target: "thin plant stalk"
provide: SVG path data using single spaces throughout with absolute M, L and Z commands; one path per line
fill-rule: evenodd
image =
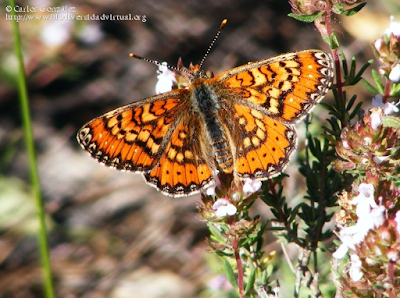
M 37 208 L 37 215 L 39 223 L 39 229 L 38 233 L 41 262 L 43 271 L 44 287 L 45 296 L 48 298 L 54 297 L 53 283 L 50 262 L 45 220 L 45 213 L 42 200 L 37 167 L 32 128 L 30 116 L 29 104 L 26 84 L 24 67 L 22 54 L 20 34 L 19 31 L 18 24 L 15 17 L 15 12 L 12 8 L 13 22 L 13 32 L 15 43 L 15 52 L 19 65 L 17 82 L 18 82 L 19 99 L 23 125 L 25 136 L 25 140 L 29 163 L 29 172 Z M 13 0 L 9 0 L 9 4 L 13 9 L 15 5 Z

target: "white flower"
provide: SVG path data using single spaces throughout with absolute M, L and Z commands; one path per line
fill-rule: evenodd
M 374 96 L 372 100 L 372 107 L 383 107 L 383 99 L 381 94 L 378 94 Z
M 349 249 L 354 250 L 355 250 L 355 244 L 359 243 L 364 239 L 365 235 L 361 236 L 360 237 L 359 230 L 360 230 L 358 226 L 354 224 L 354 226 L 342 228 L 338 236 L 342 242 L 342 245 L 339 246 L 337 250 L 333 253 L 333 256 L 337 259 L 342 259 L 347 253 Z
M 355 250 L 355 245 L 356 245 L 362 242 L 362 241 L 368 233 L 368 232 L 372 227 L 369 223 L 365 224 L 362 220 L 358 221 L 355 225 L 348 227 L 343 228 L 340 232 L 339 237 L 343 244 L 344 244 L 350 249 Z
M 386 160 L 390 158 L 390 156 L 374 156 L 373 159 L 374 162 L 379 165 L 380 164 Z
M 215 182 L 214 184 L 206 189 L 206 195 L 215 197 L 216 193 L 216 191 L 215 193 L 216 188 L 220 186 L 220 181 L 218 175 L 219 171 L 217 170 L 216 169 L 213 173 L 213 178 Z
M 375 49 L 380 49 L 383 43 L 383 40 L 380 38 L 376 40 L 374 44 Z
M 365 257 L 365 262 L 369 265 L 371 266 L 376 265 L 376 262 L 373 260 L 367 257 L 366 259 Z
M 174 83 L 176 83 L 176 80 L 174 72 L 169 69 L 166 62 L 162 62 L 158 70 L 159 75 L 157 76 L 158 80 L 157 84 L 156 85 L 156 93 L 158 94 L 166 92 L 171 91 Z
M 363 276 L 363 274 L 361 270 L 360 270 L 362 267 L 362 263 L 360 259 L 356 254 L 352 254 L 350 257 L 351 261 L 351 266 L 349 272 L 349 274 L 352 280 L 355 282 L 359 281 Z
M 350 201 L 350 204 L 355 205 L 357 205 L 356 213 L 359 218 L 364 216 L 368 216 L 372 207 L 373 208 L 378 207 L 376 203 L 374 198 L 374 194 L 375 190 L 373 185 L 371 184 L 361 183 L 358 188 L 359 191 L 359 195 L 354 198 Z
M 389 250 L 387 253 L 387 257 L 392 261 L 395 262 L 397 261 L 399 257 L 397 252 L 393 250 Z
M 372 110 L 371 117 L 371 127 L 373 130 L 377 130 L 382 124 L 382 116 L 381 112 L 373 111 Z
M 400 82 L 400 64 L 398 64 L 393 68 L 392 69 L 389 75 L 389 80 L 395 83 L 396 83 Z
M 67 19 L 67 14 L 63 13 L 56 14 L 59 19 L 57 20 L 47 22 L 41 34 L 41 39 L 44 44 L 50 47 L 54 47 L 61 46 L 69 40 L 71 36 L 72 22 Z M 65 20 L 62 19 L 65 18 Z
M 219 199 L 213 204 L 213 208 L 217 217 L 231 216 L 235 214 L 237 210 L 237 209 L 234 205 L 227 200 L 225 199 Z
M 399 235 L 400 235 L 400 211 L 397 211 L 396 214 L 395 220 L 396 224 L 396 228 Z
M 389 28 L 385 30 L 385 33 L 387 36 L 391 36 L 389 35 L 392 34 L 397 37 L 399 37 L 400 35 L 400 22 L 394 22 L 394 18 L 392 15 L 390 18 L 390 23 Z
M 247 180 L 244 185 L 243 188 L 243 192 L 247 195 L 248 195 L 257 191 L 261 188 L 262 184 L 262 182 L 258 180 Z
M 217 186 L 215 185 L 217 184 L 215 184 L 211 186 L 206 189 L 206 195 L 215 197 L 216 193 L 215 190 Z
M 364 144 L 367 146 L 371 145 L 372 141 L 373 140 L 369 137 L 365 137 L 364 140 Z
M 357 227 L 359 236 L 363 235 L 365 237 L 369 230 L 373 228 L 381 226 L 385 220 L 384 213 L 386 210 L 384 206 L 378 206 L 374 198 L 374 194 L 375 190 L 372 184 L 361 183 L 359 187 L 360 194 L 349 202 L 353 205 L 357 205 L 356 209 L 356 213 L 358 217 L 356 225 L 349 228 Z
M 399 112 L 399 108 L 397 106 L 398 102 L 396 105 L 392 103 L 386 102 L 388 103 L 385 103 L 383 110 L 384 108 L 384 114 L 387 115 L 388 115 Z
M 104 35 L 102 31 L 101 32 L 100 24 L 96 22 L 92 22 L 85 24 L 85 25 L 79 34 L 79 38 L 85 43 L 90 44 L 95 44 L 99 42 L 103 39 Z
M 232 194 L 232 198 L 233 202 L 237 202 L 239 201 L 241 197 L 239 192 L 235 192 Z
M 279 297 L 279 293 L 280 289 L 279 287 L 275 287 L 271 290 L 274 292 L 276 298 L 277 297 L 278 298 Z
M 367 158 L 363 158 L 361 161 L 362 164 L 364 165 L 368 165 L 369 164 L 369 160 Z
M 378 206 L 375 201 L 374 196 L 375 189 L 372 184 L 361 183 L 359 186 L 359 195 L 349 202 L 353 205 L 357 205 L 356 212 L 358 219 L 356 224 L 352 226 L 342 228 L 339 234 L 339 237 L 343 244 L 337 249 L 333 255 L 335 258 L 340 259 L 345 256 L 349 249 L 354 250 L 356 245 L 362 242 L 370 230 L 380 226 L 384 223 L 385 219 L 384 215 L 386 210 L 385 206 Z M 400 215 L 399 220 L 400 222 Z
M 340 245 L 337 249 L 332 255 L 333 257 L 337 259 L 341 259 L 346 255 L 348 251 L 348 246 L 344 243 Z
M 385 216 L 386 208 L 382 205 L 381 205 L 377 208 L 373 208 L 370 213 L 373 224 L 375 228 L 382 226 L 385 220 Z
M 395 104 L 387 102 L 384 105 L 382 95 L 379 94 L 375 96 L 372 101 L 372 107 L 381 107 L 383 110 L 385 115 L 389 115 L 395 113 L 396 113 L 400 110 L 399 109 L 396 105 L 398 104 Z

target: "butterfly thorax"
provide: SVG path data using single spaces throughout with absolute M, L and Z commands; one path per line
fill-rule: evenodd
M 206 134 L 213 148 L 215 158 L 217 163 L 222 170 L 227 173 L 232 173 L 233 169 L 233 157 L 223 128 L 220 121 L 218 121 L 218 112 L 220 108 L 220 99 L 215 89 L 212 84 L 208 84 L 208 79 L 199 79 L 194 82 L 189 89 L 192 106 L 193 110 L 198 114 L 203 121 L 206 130 Z

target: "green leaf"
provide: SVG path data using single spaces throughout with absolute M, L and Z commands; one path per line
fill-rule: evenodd
M 348 83 L 352 83 L 352 82 L 355 76 L 356 64 L 356 59 L 357 58 L 353 57 L 352 56 L 351 65 L 350 71 L 349 78 L 351 81 Z
M 329 44 L 331 49 L 336 49 L 338 48 L 340 44 L 338 39 L 336 35 L 333 33 L 331 33 L 329 40 Z
M 374 68 L 372 71 L 372 75 L 374 79 L 376 86 L 377 87 L 380 94 L 384 94 L 384 87 L 381 81 L 381 79 L 378 73 Z
M 382 117 L 382 125 L 385 127 L 391 127 L 396 129 L 400 129 L 400 119 L 398 117 L 392 116 L 386 116 Z
M 329 45 L 330 45 L 330 40 L 328 36 L 322 35 L 321 36 L 323 41 Z
M 238 287 L 236 277 L 232 268 L 229 262 L 226 258 L 223 258 L 223 263 L 224 269 L 227 279 L 232 286 L 236 289 L 238 289 Z
M 353 96 L 350 98 L 346 107 L 346 110 L 349 111 L 353 105 L 357 97 L 355 94 L 354 96 Z
M 367 81 L 363 78 L 362 77 L 361 81 L 368 91 L 374 94 L 379 94 L 378 88 L 377 90 L 375 87 L 374 87 Z
M 358 113 L 361 108 L 362 104 L 362 102 L 359 102 L 354 109 L 350 115 L 350 119 L 353 119 Z
M 344 10 L 344 5 L 340 3 L 333 5 L 332 9 L 335 14 L 341 14 Z
M 322 130 L 323 129 L 327 132 L 332 135 L 336 135 L 334 130 L 332 130 L 329 128 L 325 126 L 322 126 Z M 329 135 L 326 135 L 324 134 L 325 137 L 329 138 Z M 330 138 L 329 140 L 331 140 Z
M 355 14 L 361 10 L 367 3 L 366 2 L 359 4 L 359 5 L 352 8 L 348 10 L 343 10 L 341 14 L 342 15 L 347 16 L 351 16 Z
M 396 97 L 400 95 L 400 83 L 394 83 L 391 88 L 390 95 L 394 97 Z
M 355 78 L 357 81 L 358 82 L 361 78 L 361 77 L 365 71 L 369 66 L 373 64 L 374 60 L 372 59 L 370 59 L 367 63 L 363 65 L 355 77 Z
M 291 223 L 293 220 L 294 222 L 294 220 L 298 213 L 300 208 L 301 208 L 302 204 L 303 204 L 305 203 L 301 203 L 297 205 L 293 210 L 288 220 L 288 223 Z
M 263 240 L 264 240 L 262 236 L 262 235 L 264 232 L 266 228 L 268 223 L 266 221 L 261 227 L 259 233 L 258 231 L 259 237 L 257 241 L 256 250 L 257 251 L 261 251 L 263 246 Z
M 268 231 L 281 231 L 285 229 L 286 228 L 282 227 L 276 226 L 278 227 L 272 227 L 268 228 Z
M 347 60 L 345 56 L 343 51 L 341 50 L 338 51 L 339 59 L 340 59 L 342 63 L 343 71 L 344 75 L 346 76 L 348 75 Z
M 245 289 L 245 294 L 248 294 L 249 291 L 253 289 L 255 280 L 256 273 L 256 269 L 253 267 L 252 266 Z
M 219 256 L 222 257 L 233 257 L 234 255 L 233 253 L 228 251 L 224 251 L 216 249 L 214 252 Z
M 333 110 L 328 113 L 330 114 L 336 118 L 340 119 L 341 117 L 339 112 Z
M 322 106 L 330 112 L 333 111 L 331 112 L 335 112 L 334 108 L 330 105 L 322 102 L 319 104 Z
M 215 241 L 216 240 L 220 242 L 225 243 L 225 239 L 222 235 L 220 231 L 214 224 L 210 223 L 208 225 L 211 235 L 215 237 Z
M 268 285 L 269 283 L 269 279 L 271 276 L 273 272 L 274 267 L 270 264 L 268 264 L 266 268 L 262 273 L 261 282 L 262 285 Z
M 298 15 L 293 13 L 289 13 L 288 16 L 300 21 L 306 22 L 310 23 L 314 21 L 324 13 L 324 11 L 319 11 L 321 12 L 317 12 L 310 15 Z

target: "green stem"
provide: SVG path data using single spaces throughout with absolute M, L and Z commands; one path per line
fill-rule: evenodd
M 12 9 L 11 13 L 13 17 L 13 31 L 15 42 L 15 53 L 19 63 L 18 84 L 20 107 L 22 116 L 23 126 L 25 134 L 25 138 L 26 148 L 29 160 L 30 177 L 36 201 L 37 209 L 37 214 L 40 226 L 39 233 L 39 244 L 42 268 L 43 268 L 44 272 L 43 276 L 44 280 L 45 294 L 47 298 L 51 298 L 54 297 L 53 283 L 50 264 L 49 251 L 47 240 L 45 220 L 45 214 L 41 196 L 41 192 L 35 154 L 33 135 L 30 115 L 28 98 L 23 61 L 21 46 L 21 39 L 14 9 Z M 14 0 L 9 0 L 9 4 L 11 8 L 15 7 Z

